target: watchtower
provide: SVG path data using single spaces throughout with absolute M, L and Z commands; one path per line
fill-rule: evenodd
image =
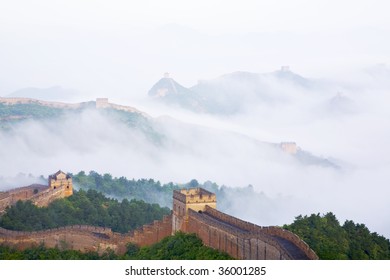
M 48 183 L 49 188 L 52 189 L 63 188 L 64 190 L 64 196 L 67 197 L 72 195 L 73 194 L 73 190 L 72 179 L 70 175 L 68 175 L 60 170 L 54 174 L 49 176 Z
M 202 188 L 193 188 L 187 189 L 175 190 L 173 194 L 173 199 L 172 232 L 180 231 L 187 232 L 188 220 L 188 208 L 198 212 L 206 210 L 205 209 L 207 205 L 215 209 L 216 207 L 216 195 Z
M 293 155 L 297 153 L 298 151 L 298 147 L 296 143 L 294 142 L 281 142 L 280 144 L 280 148 L 285 152 Z
M 96 109 L 100 109 L 109 107 L 109 103 L 108 98 L 96 98 Z
M 290 67 L 288 66 L 281 66 L 281 72 L 289 72 L 290 71 Z

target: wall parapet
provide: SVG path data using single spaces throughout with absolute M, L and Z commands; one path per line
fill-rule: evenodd
M 174 190 L 173 197 L 178 200 L 182 202 L 187 204 L 194 203 L 205 203 L 216 202 L 216 195 L 202 188 L 197 188 L 193 189 L 188 189 Z
M 42 243 L 49 247 L 61 246 L 64 242 L 69 243 L 71 249 L 83 251 L 94 250 L 101 254 L 104 248 L 111 248 L 120 255 L 126 252 L 126 244 L 130 242 L 142 246 L 151 245 L 179 230 L 189 233 L 196 233 L 202 240 L 205 245 L 225 252 L 238 259 L 319 259 L 314 251 L 301 239 L 295 234 L 282 228 L 274 226 L 263 227 L 234 217 L 216 210 L 216 195 L 201 188 L 190 189 L 178 190 L 173 191 L 174 203 L 173 212 L 169 215 L 142 226 L 132 231 L 123 234 L 114 232 L 109 228 L 85 225 L 74 225 L 39 231 L 21 232 L 0 228 L 0 243 L 5 243 L 20 248 L 24 248 Z M 4 193 L 0 193 L 0 208 L 4 208 L 17 201 L 29 199 L 38 206 L 46 206 L 54 200 L 66 196 L 64 190 L 67 185 L 60 185 L 52 188 L 41 185 L 33 185 Z M 177 226 L 177 221 L 181 218 L 184 226 Z
M 280 243 L 267 234 L 259 232 L 251 232 L 244 229 L 236 228 L 233 225 L 225 224 L 225 222 L 219 221 L 213 221 L 212 219 L 208 219 L 206 213 L 198 213 L 190 209 L 189 214 L 190 223 L 197 224 L 196 228 L 208 229 L 209 233 L 206 238 L 202 237 L 202 233 L 200 236 L 205 244 L 219 250 L 224 251 L 228 253 L 222 245 L 221 249 L 219 242 L 213 241 L 210 235 L 210 231 L 218 232 L 225 236 L 229 236 L 236 240 L 237 252 L 236 254 L 232 254 L 233 257 L 241 259 L 251 259 L 251 253 L 245 252 L 245 249 L 240 247 L 238 243 L 243 244 L 248 243 L 252 240 L 257 240 L 262 242 L 261 247 L 270 246 L 277 250 L 279 253 L 279 259 L 294 259 L 294 258 L 287 249 L 280 245 Z M 196 229 L 195 233 L 199 235 L 199 231 Z M 212 245 L 217 242 L 217 247 Z M 259 250 L 258 248 L 253 250 Z
M 262 231 L 266 233 L 271 235 L 280 237 L 285 239 L 293 243 L 300 249 L 311 259 L 318 259 L 317 255 L 304 240 L 302 240 L 299 236 L 292 232 L 284 229 L 280 227 L 272 226 L 268 227 L 263 227 Z
M 64 232 L 76 231 L 81 232 L 93 232 L 98 233 L 107 234 L 111 235 L 113 233 L 111 229 L 112 228 L 99 227 L 95 226 L 83 225 L 70 225 L 72 226 L 67 226 L 50 229 L 43 230 L 39 231 L 18 231 L 10 230 L 3 228 L 0 227 L 0 235 L 11 237 L 18 237 L 25 236 L 32 237 L 40 235 L 54 234 Z
M 85 252 L 90 251 L 98 251 L 98 253 L 103 253 L 105 248 L 110 248 L 120 255 L 126 253 L 126 244 L 130 242 L 142 246 L 154 244 L 164 238 L 171 235 L 172 221 L 172 215 L 168 216 L 164 216 L 162 220 L 156 221 L 124 234 L 112 232 L 111 228 L 85 225 L 74 225 L 38 231 L 33 231 L 29 232 L 23 231 L 16 231 L 0 228 L 0 243 L 6 244 L 20 248 L 26 248 L 43 243 L 49 247 L 62 246 L 63 241 L 71 247 L 68 248 Z
M 309 259 L 318 259 L 318 257 L 314 251 L 308 246 L 308 244 L 301 239 L 295 234 L 282 228 L 273 226 L 271 227 L 262 227 L 249 222 L 244 221 L 219 211 L 210 207 L 206 206 L 206 209 L 202 214 L 189 209 L 189 215 L 190 219 L 196 219 L 198 223 L 202 223 L 206 226 L 221 230 L 228 234 L 236 236 L 244 240 L 257 239 L 271 245 L 279 250 L 284 257 L 288 259 L 293 259 L 295 258 L 292 252 L 296 255 L 303 257 L 302 253 Z M 287 248 L 295 245 L 294 251 L 290 252 Z M 292 243 L 293 245 L 288 245 Z
M 29 98 L 20 98 L 0 97 L 0 103 L 6 104 L 6 105 L 27 104 L 34 104 L 55 108 L 68 108 L 75 109 L 79 108 L 84 104 L 82 103 L 69 103 L 50 101 L 46 101 L 37 99 Z
M 262 232 L 263 227 L 257 225 L 237 218 L 219 211 L 208 206 L 206 206 L 206 213 L 210 213 L 212 216 L 217 218 L 224 222 L 228 223 L 251 232 L 258 232 L 258 233 Z

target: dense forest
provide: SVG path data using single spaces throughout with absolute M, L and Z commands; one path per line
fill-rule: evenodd
M 69 174 L 73 177 L 73 182 L 76 188 L 96 190 L 111 197 L 114 197 L 120 200 L 125 198 L 131 200 L 131 199 L 142 200 L 149 203 L 157 203 L 161 206 L 166 207 L 172 207 L 172 198 L 173 190 L 182 188 L 201 187 L 217 194 L 219 210 L 224 211 L 231 206 L 232 201 L 243 204 L 249 201 L 266 204 L 270 203 L 264 193 L 256 193 L 251 185 L 243 188 L 236 188 L 224 186 L 220 186 L 213 182 L 207 181 L 202 184 L 194 179 L 187 183 L 183 184 L 170 183 L 162 184 L 158 181 L 151 179 L 128 179 L 125 177 L 114 177 L 110 174 L 100 174 L 94 171 L 87 173 L 82 171 L 76 174 Z
M 178 232 L 176 235 L 167 237 L 152 246 L 147 246 L 140 248 L 133 244 L 128 244 L 127 252 L 120 257 L 110 250 L 100 256 L 95 252 L 82 253 L 74 250 L 60 250 L 57 248 L 45 248 L 42 246 L 32 248 L 21 251 L 5 246 L 0 245 L 0 259 L 7 260 L 13 259 L 26 260 L 98 260 L 96 259 L 109 260 L 125 259 L 144 260 L 196 260 L 233 259 L 226 254 L 207 247 L 203 245 L 201 240 L 193 234 L 186 234 Z
M 82 102 L 79 108 L 57 108 L 40 104 L 36 102 L 29 103 L 5 104 L 0 103 L 0 130 L 10 130 L 13 126 L 26 120 L 47 121 L 54 120 L 57 122 L 63 121 L 70 116 L 73 118 L 80 118 L 81 114 L 87 110 L 96 110 L 96 104 L 94 101 Z M 138 112 L 132 112 L 114 109 L 112 108 L 101 108 L 97 111 L 106 119 L 114 121 L 137 131 L 141 132 L 143 136 L 150 140 L 156 145 L 160 145 L 164 139 L 164 135 L 156 131 L 154 127 L 154 121 Z
M 229 255 L 210 248 L 203 245 L 202 241 L 194 234 L 189 234 L 178 232 L 174 236 L 170 236 L 165 238 L 158 243 L 149 246 L 143 247 L 140 249 L 130 243 L 127 252 L 127 258 L 138 260 L 146 260 L 150 259 L 159 260 L 173 260 L 177 259 L 188 260 L 197 260 L 232 259 Z
M 376 259 L 390 259 L 390 241 L 384 237 L 375 233 L 371 233 L 367 227 L 363 224 L 356 224 L 352 221 L 346 221 L 342 226 L 332 212 L 323 215 L 317 214 L 313 214 L 309 216 L 298 216 L 292 224 L 283 227 L 295 233 L 299 236 L 316 252 L 320 259 L 334 259 L 338 260 L 349 259 L 353 260 Z
M 172 194 L 174 189 L 180 189 L 179 185 L 171 183 L 162 185 L 159 181 L 155 181 L 152 179 L 142 179 L 136 180 L 134 179 L 130 180 L 124 177 L 114 178 L 109 174 L 102 175 L 94 171 L 90 171 L 87 175 L 83 170 L 77 174 L 72 175 L 74 185 L 78 188 L 90 190 L 95 190 L 103 193 L 106 195 L 120 199 L 126 198 L 127 199 L 131 199 L 142 200 L 149 203 L 157 203 L 162 206 L 172 207 Z
M 0 220 L 0 226 L 8 229 L 28 231 L 45 229 L 76 224 L 83 224 L 110 227 L 114 231 L 123 233 L 143 225 L 162 218 L 162 216 L 170 213 L 169 208 L 149 203 L 157 201 L 166 206 L 172 206 L 172 190 L 181 188 L 201 186 L 217 194 L 219 201 L 217 207 L 223 211 L 225 204 L 230 202 L 229 197 L 235 197 L 239 194 L 241 199 L 254 199 L 258 202 L 267 198 L 263 194 L 258 193 L 250 186 L 243 188 L 231 188 L 208 182 L 201 184 L 194 180 L 182 185 L 171 183 L 163 185 L 159 182 L 151 179 L 131 180 L 124 177 L 114 178 L 109 174 L 101 175 L 93 171 L 88 174 L 82 171 L 72 177 L 75 184 L 79 190 L 74 192 L 73 196 L 55 201 L 46 208 L 39 208 L 28 202 L 19 202 L 8 209 L 4 216 Z M 346 220 L 342 226 L 333 213 L 328 213 L 324 215 L 314 214 L 307 216 L 298 216 L 293 223 L 283 227 L 295 233 L 308 243 L 321 259 L 390 259 L 390 241 L 384 237 L 370 231 L 365 225 Z M 167 239 L 150 247 L 140 248 L 130 245 L 126 258 L 142 259 L 209 258 L 210 252 L 204 249 L 197 249 L 200 245 L 194 236 L 188 235 L 176 235 L 175 239 Z M 34 255 L 38 258 L 62 258 L 61 254 L 54 249 L 35 248 L 25 252 L 29 255 Z M 75 258 L 79 259 L 92 258 L 120 258 L 110 252 L 100 257 L 95 254 L 81 254 L 68 251 L 64 253 L 64 259 Z M 0 251 L 4 254 L 10 254 L 12 258 L 31 258 L 3 246 Z M 177 248 L 173 253 L 164 246 Z M 120 199 L 107 198 L 104 194 Z
M 20 104 L 6 105 L 0 103 L 0 118 L 5 118 L 13 116 L 13 117 L 17 116 L 21 118 L 34 118 L 38 119 L 56 117 L 62 114 L 64 110 L 60 108 L 56 108 L 45 106 L 36 103 L 24 104 Z
M 70 225 L 81 224 L 109 227 L 114 231 L 123 233 L 141 226 L 150 223 L 154 220 L 160 220 L 165 215 L 171 214 L 169 208 L 162 208 L 157 204 L 149 204 L 142 201 L 130 200 L 125 199 L 120 202 L 115 199 L 111 199 L 94 190 L 80 190 L 74 192 L 73 196 L 64 199 L 56 200 L 47 207 L 40 208 L 34 205 L 29 201 L 19 201 L 13 206 L 9 208 L 0 220 L 0 227 L 13 230 L 28 231 L 40 230 Z

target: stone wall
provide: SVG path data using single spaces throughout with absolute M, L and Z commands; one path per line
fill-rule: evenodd
M 34 184 L 29 186 L 28 186 L 10 190 L 6 192 L 1 193 L 0 198 L 0 215 L 4 214 L 6 208 L 13 205 L 19 200 L 26 201 L 24 200 L 29 200 L 36 195 L 43 193 L 48 190 L 48 187 L 44 185 Z
M 69 109 L 75 109 L 80 108 L 83 103 L 73 103 L 75 104 L 59 102 L 47 101 L 40 100 L 29 98 L 12 98 L 0 97 L 0 103 L 7 104 L 5 105 L 25 104 L 35 104 L 54 108 Z
M 23 232 L 11 231 L 0 228 L 0 243 L 14 247 L 21 250 L 42 244 L 46 247 L 51 248 L 57 247 L 61 249 L 72 249 L 79 250 L 83 252 L 90 251 L 97 251 L 99 254 L 109 247 L 115 251 L 119 249 L 117 244 L 112 241 L 115 236 L 110 229 L 100 228 L 101 227 L 79 226 L 70 226 L 66 227 L 36 232 Z
M 126 235 L 130 237 L 131 242 L 140 246 L 146 246 L 151 245 L 158 242 L 164 238 L 172 234 L 172 215 L 164 216 L 162 220 L 154 221 L 152 224 L 146 225 Z
M 191 211 L 190 210 L 188 227 L 189 231 L 197 234 L 202 240 L 205 245 L 223 252 L 227 253 L 234 258 L 247 260 L 252 259 L 278 260 L 283 259 L 293 259 L 293 257 L 276 242 L 271 238 L 265 235 L 248 232 L 218 221 L 208 219 L 204 214 Z
M 284 142 L 280 143 L 280 148 L 285 152 L 289 154 L 296 154 L 299 148 L 295 142 Z
M 237 218 L 224 213 L 210 207 L 206 207 L 206 212 L 210 214 L 214 217 L 222 221 L 235 226 L 244 230 L 252 232 L 262 232 L 263 227 L 257 225 L 246 221 L 241 220 Z
M 317 255 L 311 250 L 307 244 L 294 234 L 290 232 L 277 227 L 262 227 L 241 220 L 218 211 L 208 206 L 205 212 L 197 212 L 189 210 L 187 231 L 197 234 L 202 240 L 205 245 L 227 253 L 233 257 L 239 259 L 267 259 L 271 260 L 284 259 L 318 259 Z
M 290 231 L 284 229 L 279 227 L 271 226 L 269 227 L 263 227 L 263 232 L 273 236 L 277 236 L 285 239 L 290 241 L 296 245 L 299 248 L 307 255 L 309 259 L 318 259 L 318 257 L 316 253 L 310 248 L 308 244 L 295 234 Z
M 67 197 L 66 191 L 67 191 L 66 187 L 60 187 L 56 189 L 48 189 L 44 192 L 39 193 L 31 197 L 30 199 L 33 203 L 39 207 L 46 207 L 52 202 L 58 199 Z
M 316 259 L 319 257 L 315 253 L 309 246 L 309 245 L 300 238 L 295 234 L 290 231 L 284 229 L 276 226 L 262 227 L 252 223 L 238 219 L 232 216 L 228 215 L 210 207 L 207 207 L 205 212 L 209 213 L 220 220 L 248 231 L 252 233 L 266 234 L 272 236 L 280 237 L 289 241 L 293 243 L 308 256 L 309 259 Z
M 109 228 L 80 225 L 70 226 L 41 231 L 27 232 L 12 231 L 0 227 L 0 243 L 14 247 L 21 250 L 42 244 L 48 248 L 52 248 L 57 247 L 61 249 L 69 249 L 78 250 L 82 252 L 94 251 L 102 254 L 109 248 L 118 254 L 124 254 L 126 251 L 126 245 L 130 242 L 142 246 L 154 244 L 164 238 L 171 235 L 172 221 L 172 216 L 164 216 L 162 221 L 157 221 L 126 234 L 115 233 Z
M 174 191 L 174 203 L 172 215 L 164 217 L 161 221 L 157 221 L 125 234 L 113 233 L 111 229 L 85 226 L 75 226 L 36 232 L 15 232 L 0 228 L 0 242 L 22 249 L 43 243 L 48 247 L 79 250 L 83 252 L 94 251 L 101 253 L 110 248 L 119 254 L 125 253 L 127 243 L 131 242 L 140 246 L 151 245 L 179 230 L 188 233 L 194 233 L 198 235 L 206 246 L 225 252 L 237 259 L 318 259 L 317 255 L 311 250 L 307 244 L 296 235 L 279 227 L 263 227 L 236 218 L 214 209 L 216 202 L 215 196 L 209 194 L 201 196 L 199 192 L 190 193 L 182 191 Z M 38 206 L 46 206 L 56 199 L 65 197 L 65 185 L 57 188 L 50 188 L 40 185 L 31 185 L 31 186 L 13 190 L 5 193 L 0 193 L 0 211 L 18 200 L 24 200 L 29 199 Z
M 66 109 L 77 109 L 82 107 L 86 102 L 76 103 L 67 103 L 61 102 L 45 101 L 36 99 L 28 98 L 14 98 L 0 97 L 0 102 L 7 105 L 24 104 L 35 104 L 49 107 L 53 108 Z M 99 109 L 109 108 L 133 113 L 138 113 L 142 115 L 147 118 L 151 117 L 145 113 L 138 110 L 133 107 L 109 103 L 107 98 L 97 98 L 96 101 L 96 108 Z
M 67 189 L 64 187 L 59 187 L 55 189 L 50 189 L 48 186 L 35 184 L 28 186 L 15 189 L 2 193 L 0 197 L 0 215 L 4 214 L 6 208 L 15 204 L 18 200 L 24 201 L 29 200 L 39 207 L 43 207 L 47 206 L 52 202 L 57 199 L 63 198 L 67 196 Z

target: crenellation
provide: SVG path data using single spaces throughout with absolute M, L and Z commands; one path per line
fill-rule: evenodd
M 182 230 L 195 233 L 200 237 L 205 245 L 225 252 L 235 258 L 244 259 L 318 259 L 315 253 L 300 239 L 292 233 L 278 227 L 262 227 L 249 222 L 244 221 L 216 210 L 214 205 L 203 205 L 197 200 L 186 199 L 189 203 L 183 206 L 183 194 L 190 197 L 200 192 L 197 188 L 192 191 L 185 190 L 178 192 L 174 199 L 173 224 L 173 231 L 178 230 Z M 201 205 L 202 210 L 197 210 L 200 208 L 190 204 Z M 186 209 L 185 213 L 180 212 L 180 208 Z M 182 222 L 175 227 L 177 220 Z
M 298 152 L 299 148 L 295 142 L 281 142 L 280 145 L 281 150 L 289 154 L 294 155 Z
M 173 207 L 172 214 L 124 234 L 116 233 L 109 228 L 85 225 L 74 225 L 41 231 L 27 232 L 19 232 L 0 228 L 0 242 L 21 249 L 43 243 L 48 247 L 59 247 L 66 243 L 67 248 L 84 252 L 95 251 L 101 254 L 105 249 L 110 248 L 120 255 L 126 252 L 126 244 L 130 242 L 142 246 L 151 245 L 172 234 L 179 230 L 184 232 L 197 234 L 206 246 L 222 251 L 237 259 L 319 259 L 312 249 L 296 235 L 279 227 L 263 227 L 236 218 L 216 210 L 216 195 L 201 188 L 175 190 L 173 194 Z M 60 171 L 49 177 L 49 185 L 48 190 L 44 189 L 31 197 L 42 203 L 49 203 L 53 200 L 46 197 L 60 197 L 53 194 L 61 193 L 65 195 L 61 188 L 71 185 L 70 178 L 64 173 Z M 9 191 L 8 195 L 1 194 L 3 198 L 7 199 L 18 192 Z M 30 186 L 23 189 L 32 191 Z M 51 177 L 57 174 L 57 178 Z M 295 248 L 292 252 L 291 247 Z
M 79 108 L 84 104 L 82 103 L 66 103 L 62 102 L 46 101 L 30 98 L 18 98 L 0 97 L 0 103 L 6 104 L 6 105 L 27 104 L 35 104 L 54 108 L 65 109 L 75 109 Z
M 0 198 L 0 215 L 4 214 L 7 207 L 14 205 L 18 200 L 24 201 L 29 200 L 39 207 L 43 207 L 48 205 L 52 202 L 57 199 L 62 198 L 73 195 L 72 181 L 71 177 L 61 171 L 54 174 L 49 176 L 48 186 L 37 184 L 33 184 L 29 186 L 13 189 L 3 193 Z

